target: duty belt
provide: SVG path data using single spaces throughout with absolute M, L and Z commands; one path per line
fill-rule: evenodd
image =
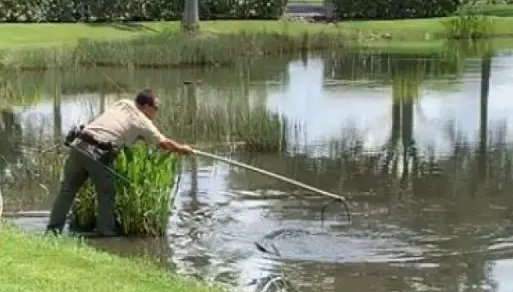
M 114 150 L 112 143 L 108 142 L 101 142 L 96 140 L 93 136 L 89 134 L 84 132 L 80 132 L 77 138 L 78 138 L 87 143 L 94 146 L 98 147 L 98 148 L 106 151 L 110 151 Z

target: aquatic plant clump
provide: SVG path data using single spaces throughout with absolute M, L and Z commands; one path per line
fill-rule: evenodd
M 137 236 L 160 236 L 164 235 L 178 183 L 180 167 L 180 161 L 178 156 L 151 148 L 142 143 L 138 143 L 131 148 L 124 148 L 118 156 L 115 163 L 116 179 L 116 216 L 122 230 L 126 235 Z M 95 228 L 97 212 L 97 199 L 94 187 L 89 180 L 80 190 L 72 210 L 72 218 L 71 223 L 72 229 L 83 231 L 91 231 Z
M 489 37 L 493 35 L 494 22 L 494 18 L 489 16 L 485 16 L 472 14 L 461 14 L 456 17 L 441 21 L 441 22 L 445 29 L 446 33 L 449 38 L 460 39 L 474 40 Z

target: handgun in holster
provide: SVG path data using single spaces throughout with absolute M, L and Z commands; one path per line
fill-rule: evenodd
M 65 137 L 64 145 L 68 147 L 72 146 L 71 145 L 74 141 L 79 135 L 84 128 L 84 125 L 80 125 L 76 126 L 73 126 L 69 131 Z

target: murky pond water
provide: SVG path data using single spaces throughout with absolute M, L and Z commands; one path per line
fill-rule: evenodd
M 59 178 L 51 166 L 60 160 L 48 154 L 31 161 L 33 170 L 26 174 L 17 173 L 16 161 L 45 137 L 59 137 L 74 123 L 88 120 L 124 92 L 148 86 L 158 89 L 164 102 L 158 123 L 165 132 L 175 137 L 200 144 L 239 142 L 247 131 L 262 140 L 277 141 L 283 151 L 254 154 L 232 147 L 209 147 L 211 151 L 279 173 L 320 188 L 347 196 L 352 203 L 353 221 L 348 224 L 342 207 L 331 203 L 321 224 L 320 209 L 331 201 L 261 175 L 202 158 L 187 161 L 181 179 L 167 238 L 160 240 L 111 239 L 94 242 L 97 246 L 123 253 L 151 253 L 181 273 L 195 276 L 208 281 L 220 281 L 241 291 L 255 291 L 265 277 L 282 273 L 301 291 L 513 291 L 513 193 L 512 102 L 513 52 L 500 52 L 489 58 L 452 58 L 442 55 L 418 55 L 356 54 L 320 56 L 298 59 L 274 59 L 232 68 L 205 70 L 128 71 L 87 69 L 72 72 L 22 73 L 6 78 L 3 85 L 20 105 L 2 112 L 1 154 L 6 209 L 48 210 Z M 280 114 L 280 125 L 272 130 L 256 130 L 259 123 L 275 123 L 261 117 L 248 114 L 259 107 Z M 42 229 L 46 219 L 23 218 L 16 221 L 29 230 Z M 278 248 L 281 257 L 266 255 L 255 248 L 255 242 Z M 202 81 L 193 86 L 182 85 L 187 80 Z M 273 232 L 280 236 L 265 239 Z M 10 126 L 19 122 L 16 132 Z M 20 136 L 26 151 L 21 151 Z

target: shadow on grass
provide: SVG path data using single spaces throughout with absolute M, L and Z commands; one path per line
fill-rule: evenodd
M 142 24 L 129 22 L 124 22 L 102 21 L 98 21 L 96 22 L 89 22 L 85 23 L 89 26 L 94 27 L 110 27 L 121 30 L 134 32 L 139 31 L 156 32 L 157 30 L 151 27 L 146 26 Z

